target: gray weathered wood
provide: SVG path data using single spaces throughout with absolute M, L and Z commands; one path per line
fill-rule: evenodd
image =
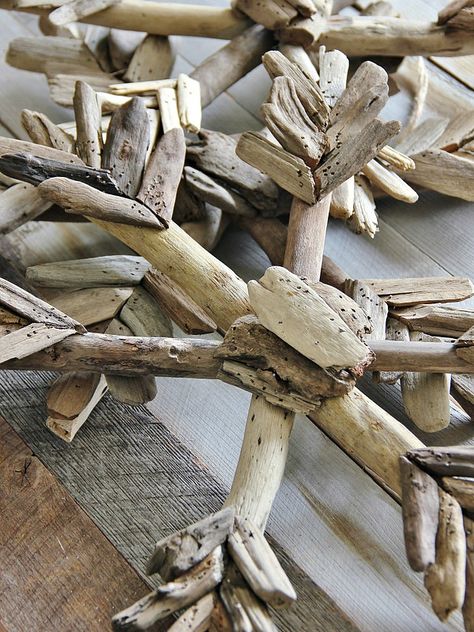
M 419 466 L 436 475 L 449 476 L 461 476 L 472 477 L 474 474 L 474 446 L 450 446 L 448 447 L 433 447 L 421 448 L 411 451 L 408 455 L 409 458 L 416 462 Z

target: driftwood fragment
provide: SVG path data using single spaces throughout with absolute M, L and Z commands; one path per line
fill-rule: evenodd
M 79 372 L 81 373 L 71 372 L 63 375 L 54 381 L 48 392 L 47 399 L 47 415 L 46 426 L 53 432 L 65 441 L 71 442 L 90 414 L 107 390 L 107 385 L 104 377 L 97 373 Z
M 149 209 L 135 200 L 104 193 L 81 182 L 74 181 L 63 177 L 53 177 L 39 184 L 38 189 L 44 198 L 56 203 L 69 213 L 83 215 L 111 222 L 152 228 L 161 230 L 164 226 L 160 219 Z
M 408 561 L 412 569 L 417 572 L 425 571 L 429 565 L 435 563 L 436 547 L 436 536 L 438 528 L 439 504 L 438 486 L 435 480 L 405 457 L 400 458 L 400 474 L 402 490 L 402 506 L 405 547 Z
M 63 162 L 68 165 L 84 165 L 83 161 L 77 156 L 69 152 L 63 151 L 52 147 L 48 147 L 25 141 L 4 137 L 0 137 L 0 156 L 7 154 L 12 154 L 23 153 L 32 154 L 39 157 Z
M 229 536 L 227 545 L 231 557 L 254 593 L 265 602 L 275 607 L 287 607 L 296 600 L 296 593 L 271 548 L 268 544 L 260 530 L 255 527 L 250 520 L 235 516 L 235 529 Z
M 199 81 L 195 80 L 181 72 L 178 77 L 176 92 L 177 92 L 177 101 L 179 118 L 182 127 L 188 131 L 194 133 L 198 133 L 201 127 L 201 104 L 200 85 Z
M 180 183 L 186 153 L 186 149 L 183 130 L 179 128 L 174 128 L 164 133 L 159 140 L 151 156 L 145 171 L 137 197 L 144 204 L 159 216 L 161 220 L 167 223 L 171 220 L 174 208 L 178 187 Z
M 21 115 L 22 124 L 33 142 L 43 145 L 48 146 L 67 152 L 73 152 L 75 147 L 74 138 L 52 122 L 47 116 L 41 113 L 23 109 Z
M 459 396 L 462 398 L 463 402 L 461 405 L 462 407 L 466 406 L 471 409 L 466 412 L 474 412 L 474 376 L 466 374 L 459 374 L 457 375 L 452 375 L 451 384 L 454 397 Z
M 155 80 L 168 79 L 174 60 L 172 47 L 168 37 L 149 34 L 143 39 L 135 50 L 126 71 L 124 75 L 124 80 L 128 82 L 134 82 Z
M 469 278 L 447 276 L 449 277 L 423 277 L 392 279 L 367 279 L 363 281 L 368 285 L 391 306 L 407 306 L 434 302 L 439 303 L 461 301 L 470 298 L 474 292 L 473 285 Z
M 410 334 L 407 326 L 398 320 L 388 316 L 386 323 L 385 339 L 389 341 L 399 341 L 410 342 Z M 380 382 L 392 384 L 396 383 L 403 375 L 403 371 L 383 371 L 379 372 L 374 372 L 374 380 Z
M 216 330 L 217 326 L 211 318 L 174 282 L 165 274 L 157 270 L 152 268 L 145 273 L 143 280 L 144 288 L 156 299 L 164 313 L 184 331 L 188 334 L 197 334 L 210 333 Z
M 135 336 L 163 336 L 170 337 L 172 334 L 172 326 L 170 320 L 162 311 L 158 303 L 143 287 L 137 286 L 134 289 L 132 294 L 125 304 L 120 313 L 120 318 L 131 330 Z
M 309 55 L 303 47 L 299 45 L 287 44 L 279 44 L 279 51 L 288 59 L 295 64 L 311 79 L 314 84 L 317 84 L 320 80 L 319 74 Z
M 210 629 L 211 621 L 216 599 L 215 593 L 212 592 L 203 597 L 189 608 L 168 628 L 168 632 L 204 632 Z
M 128 103 L 116 110 L 112 116 L 102 154 L 102 167 L 109 170 L 123 192 L 130 198 L 135 198 L 140 187 L 150 136 L 148 116 L 142 100 L 138 97 L 131 99 Z
M 470 518 L 464 515 L 464 528 L 466 536 L 466 583 L 465 596 L 462 611 L 466 632 L 471 632 L 474 628 L 474 521 Z
M 345 292 L 350 296 L 365 313 L 372 329 L 364 336 L 365 340 L 383 340 L 385 337 L 388 308 L 387 303 L 367 284 L 363 281 L 351 280 L 346 283 Z
M 415 190 L 410 187 L 402 178 L 382 165 L 381 163 L 374 159 L 372 159 L 363 167 L 362 171 L 372 184 L 395 199 L 412 204 L 418 200 L 418 195 Z
M 108 33 L 107 40 L 107 46 L 113 70 L 118 71 L 124 71 L 129 64 L 135 51 L 144 38 L 144 34 L 120 29 L 111 28 Z
M 425 470 L 439 476 L 449 476 L 474 477 L 474 448 L 471 446 L 449 446 L 447 447 L 431 447 L 421 448 L 409 452 L 408 457 Z
M 431 305 L 419 305 L 414 307 L 403 309 L 399 309 L 391 311 L 391 315 L 405 323 L 412 330 L 417 331 L 421 331 L 428 334 L 456 338 L 460 336 L 474 325 L 474 311 L 466 309 L 455 308 L 442 305 L 433 304 Z
M 212 251 L 216 247 L 229 223 L 229 218 L 218 208 L 206 205 L 203 213 L 203 217 L 197 221 L 182 223 L 181 228 L 196 242 L 208 251 Z
M 166 582 L 181 576 L 200 563 L 215 549 L 225 542 L 234 528 L 234 511 L 233 507 L 227 507 L 214 514 L 206 517 L 200 521 L 159 541 L 155 546 L 154 552 L 147 565 L 147 575 L 158 573 Z
M 319 85 L 322 93 L 327 104 L 333 108 L 345 90 L 349 65 L 349 61 L 346 55 L 339 50 L 327 51 L 323 45 L 319 50 L 319 72 L 320 76 Z
M 368 179 L 364 176 L 359 174 L 354 177 L 354 195 L 353 212 L 348 221 L 348 226 L 357 234 L 364 233 L 373 239 L 379 229 L 378 224 L 378 217 L 376 211 L 376 207 L 373 194 Z
M 439 521 L 436 542 L 436 558 L 434 563 L 429 566 L 425 572 L 424 584 L 431 596 L 433 610 L 441 621 L 445 621 L 452 612 L 462 607 L 464 600 L 466 582 L 465 578 L 466 568 L 466 540 L 464 531 L 462 510 L 458 502 L 440 488 L 439 493 Z
M 332 193 L 330 211 L 331 216 L 340 219 L 348 219 L 354 214 L 355 182 L 354 177 L 351 177 L 334 189 Z
M 51 346 L 60 341 L 76 333 L 76 329 L 69 329 L 43 323 L 34 322 L 0 337 L 0 363 L 13 359 L 20 359 Z
M 298 16 L 298 11 L 294 8 L 289 0 L 261 0 L 258 2 L 251 0 L 236 0 L 235 5 L 238 9 L 250 17 L 255 22 L 262 25 L 269 30 L 276 30 L 285 26 Z
M 112 626 L 114 630 L 142 630 L 152 625 L 157 621 L 180 609 L 185 608 L 196 602 L 210 592 L 221 582 L 224 570 L 223 563 L 223 555 L 221 547 L 217 547 L 212 553 L 185 575 L 167 584 L 163 585 L 130 607 L 113 617 Z
M 399 150 L 394 148 L 389 145 L 387 145 L 381 149 L 378 154 L 378 159 L 383 161 L 387 163 L 392 167 L 396 168 L 402 171 L 410 171 L 415 169 L 415 164 L 414 160 L 410 157 L 406 155 Z M 398 141 L 398 136 L 396 140 Z
M 181 126 L 178 109 L 176 90 L 168 87 L 163 87 L 158 90 L 157 96 L 163 131 L 165 133 L 175 128 L 180 128 Z
M 79 21 L 83 18 L 99 12 L 119 2 L 121 0 L 70 0 L 49 13 L 48 18 L 49 22 L 55 26 L 62 26 Z
M 23 183 L 19 183 L 10 187 L 6 190 L 0 193 L 0 233 L 5 234 L 11 232 L 23 224 L 39 216 L 51 206 L 50 202 L 44 200 L 32 185 Z M 0 169 L 2 166 L 2 158 L 0 158 Z
M 58 309 L 71 316 L 86 326 L 101 322 L 115 317 L 125 303 L 132 295 L 133 289 L 125 287 L 97 287 L 80 289 L 55 296 L 51 300 L 52 304 Z
M 443 477 L 441 481 L 442 487 L 457 500 L 465 512 L 474 513 L 474 479 L 461 478 L 455 477 Z
M 130 96 L 151 95 L 155 93 L 163 87 L 176 88 L 177 84 L 177 80 L 172 78 L 168 79 L 162 79 L 145 81 L 113 83 L 108 86 L 110 92 L 115 95 L 124 96 Z
M 101 106 L 96 92 L 86 83 L 82 81 L 77 81 L 75 88 L 73 102 L 75 116 L 77 137 L 76 144 L 77 153 L 87 165 L 96 168 L 100 168 L 101 164 L 101 154 L 103 145 L 102 132 L 102 117 Z
M 250 281 L 248 285 L 251 303 L 261 323 L 291 346 L 323 368 L 350 368 L 363 366 L 368 360 L 370 353 L 367 348 L 317 293 L 298 277 L 283 268 L 269 267 L 260 281 Z

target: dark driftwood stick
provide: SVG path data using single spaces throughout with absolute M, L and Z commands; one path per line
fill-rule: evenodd
M 407 456 L 425 470 L 433 473 L 436 475 L 447 476 L 474 477 L 474 446 L 452 446 L 448 447 L 428 447 L 410 451 Z
M 66 164 L 57 160 L 52 160 L 27 153 L 19 153 L 17 154 L 5 154 L 0 157 L 0 171 L 8 176 L 36 185 L 51 177 L 66 177 L 72 180 L 82 182 L 109 194 L 122 196 L 122 193 L 108 171 L 103 169 L 97 169 L 77 164 Z

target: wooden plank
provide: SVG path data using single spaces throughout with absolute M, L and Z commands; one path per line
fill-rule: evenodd
M 2 629 L 11 631 L 19 629 L 101 631 L 108 628 L 111 615 L 139 597 L 147 590 L 147 586 L 82 509 L 4 419 L 0 417 L 0 473 L 2 526 L 0 556 L 1 567 L 6 571 L 0 579 L 0 592 Z

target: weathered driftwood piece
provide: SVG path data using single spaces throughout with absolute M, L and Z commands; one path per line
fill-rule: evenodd
M 471 372 L 474 367 L 474 363 L 468 363 L 457 355 L 455 345 L 450 343 L 434 342 L 397 341 L 385 340 L 370 340 L 370 347 L 377 356 L 370 366 L 370 370 L 386 370 L 398 372 L 411 371 L 433 373 L 448 373 L 461 374 L 457 377 L 468 378 L 467 372 Z M 465 381 L 465 394 L 469 396 L 469 388 Z
M 364 336 L 365 340 L 382 340 L 385 338 L 388 309 L 387 303 L 367 284 L 363 281 L 351 280 L 346 283 L 345 291 L 367 315 L 368 320 L 371 326 L 371 331 Z
M 334 189 L 332 193 L 330 211 L 331 216 L 340 219 L 349 219 L 354 212 L 355 182 L 353 175 L 344 182 Z
M 296 600 L 296 594 L 278 560 L 259 529 L 254 526 L 250 520 L 235 516 L 235 530 L 229 534 L 227 545 L 231 557 L 254 593 L 264 601 L 275 607 L 287 607 Z
M 438 13 L 438 19 L 437 24 L 441 25 L 445 23 L 452 18 L 461 11 L 464 7 L 468 7 L 472 4 L 470 0 L 453 0 L 441 9 Z
M 262 249 L 269 259 L 272 265 L 282 265 L 287 235 L 287 229 L 283 223 L 277 218 L 264 218 L 258 217 L 254 218 L 240 217 L 238 221 L 238 225 L 248 231 L 252 237 Z
M 315 187 L 313 177 L 310 169 L 301 158 L 297 157 L 271 142 L 258 132 L 246 132 L 241 135 L 235 151 L 239 157 L 253 167 L 261 170 L 279 185 L 294 196 L 310 204 L 315 203 Z
M 130 96 L 151 95 L 157 92 L 162 87 L 176 88 L 177 80 L 172 78 L 167 79 L 151 80 L 144 81 L 113 83 L 108 86 L 109 90 L 112 94 L 123 96 Z
M 202 561 L 218 547 L 225 542 L 234 529 L 234 517 L 235 513 L 233 507 L 227 507 L 159 541 L 156 545 L 153 553 L 147 565 L 147 575 L 158 573 L 167 582 L 183 575 Z
M 31 354 L 49 347 L 62 340 L 76 333 L 75 329 L 60 327 L 43 323 L 34 322 L 0 337 L 0 363 L 17 358 L 20 359 Z
M 273 46 L 275 41 L 272 33 L 259 25 L 253 25 L 235 37 L 227 44 L 204 60 L 191 72 L 190 77 L 200 82 L 201 88 L 201 102 L 203 108 L 233 84 L 261 63 L 261 56 Z
M 419 428 L 426 432 L 437 432 L 448 426 L 450 421 L 450 375 L 443 373 L 421 373 L 407 372 L 401 379 L 401 389 L 404 408 L 407 415 Z M 424 335 L 417 332 L 411 332 L 410 339 L 420 341 L 425 339 Z M 432 339 L 435 343 L 437 339 Z
M 292 62 L 288 59 L 279 51 L 273 51 L 263 54 L 262 61 L 266 70 L 272 79 L 281 76 L 289 77 L 294 83 L 297 95 L 299 99 L 302 103 L 310 119 L 319 125 L 321 129 L 325 129 L 329 121 L 329 108 L 317 84 L 313 83 L 300 66 Z
M 50 147 L 40 145 L 26 141 L 3 137 L 0 137 L 0 156 L 7 154 L 27 153 L 44 158 L 63 162 L 70 165 L 84 165 L 83 161 L 77 156 L 71 153 Z
M 156 397 L 157 391 L 155 378 L 151 375 L 141 376 L 134 376 L 110 375 L 105 376 L 106 382 L 112 396 L 116 399 L 128 405 L 139 405 L 151 401 Z M 118 319 L 114 318 L 107 327 L 106 333 L 111 335 L 132 336 L 132 331 Z
M 474 364 L 474 326 L 473 326 L 461 336 L 456 340 L 456 351 L 457 355 L 466 361 Z
M 184 331 L 188 334 L 193 334 L 210 333 L 216 330 L 217 326 L 213 320 L 182 290 L 180 286 L 170 279 L 167 275 L 162 272 L 152 268 L 145 273 L 143 281 L 144 288 L 156 299 L 164 313 Z
M 260 321 L 265 327 L 277 335 L 295 349 L 323 368 L 359 368 L 368 362 L 370 354 L 369 350 L 314 290 L 297 276 L 282 268 L 274 267 L 268 269 L 259 281 L 250 281 L 248 285 L 251 304 L 255 310 Z
M 463 8 L 455 15 L 447 21 L 447 26 L 454 29 L 459 29 L 472 30 L 474 26 L 474 7 L 468 5 Z
M 88 74 L 84 70 L 71 75 L 63 74 L 59 73 L 51 74 L 47 77 L 49 92 L 51 97 L 54 102 L 65 107 L 73 107 L 73 103 L 76 81 L 82 81 L 90 86 L 96 92 L 104 113 L 112 111 L 117 105 L 109 105 L 107 100 L 104 101 L 104 94 L 111 82 L 115 80 L 114 76 L 106 73 L 100 74 Z M 110 94 L 109 100 L 115 96 Z M 154 107 L 156 107 L 156 98 L 154 102 Z
M 434 305 L 419 305 L 415 307 L 403 309 L 399 309 L 391 311 L 392 315 L 403 322 L 412 330 L 447 337 L 457 337 L 461 335 L 474 325 L 474 311 L 466 309 L 461 309 L 440 305 L 432 304 Z
M 56 308 L 73 317 L 81 323 L 86 326 L 104 321 L 115 317 L 125 303 L 132 295 L 133 289 L 125 287 L 97 287 L 80 289 L 58 295 L 52 298 L 51 302 Z
M 339 50 L 327 51 L 323 45 L 319 50 L 319 86 L 322 93 L 327 104 L 332 108 L 341 96 L 346 88 L 346 84 L 349 65 L 349 61 L 346 55 Z
M 74 181 L 63 177 L 54 177 L 39 183 L 38 190 L 45 199 L 56 203 L 69 213 L 83 215 L 87 217 L 121 224 L 134 225 L 140 227 L 148 227 L 161 230 L 164 226 L 158 217 L 147 207 L 134 200 L 104 193 L 81 182 Z
M 438 483 L 404 456 L 400 460 L 400 474 L 402 490 L 402 506 L 405 546 L 408 561 L 412 569 L 417 572 L 425 571 L 429 566 L 435 562 L 436 548 L 436 536 L 438 528 L 439 502 Z
M 415 169 L 415 164 L 414 160 L 397 149 L 394 148 L 389 145 L 387 145 L 381 149 L 377 155 L 378 159 L 384 161 L 392 167 L 396 168 L 402 171 L 409 171 Z M 398 145 L 399 135 L 396 140 Z
M 76 125 L 76 145 L 77 153 L 87 165 L 96 168 L 101 168 L 101 154 L 103 145 L 102 130 L 102 116 L 101 107 L 96 92 L 86 83 L 79 80 L 76 84 L 73 101 Z
M 409 458 L 417 463 L 424 469 L 436 475 L 443 476 L 450 476 L 473 477 L 474 473 L 474 448 L 471 446 L 450 446 L 446 447 L 427 447 L 411 451 L 408 455 Z
M 225 336 L 223 344 L 215 351 L 215 357 L 223 360 L 232 361 L 232 365 L 237 363 L 256 369 L 256 374 L 263 380 L 267 379 L 269 386 L 274 382 L 280 386 L 283 394 L 289 397 L 298 396 L 314 403 L 322 397 L 340 396 L 348 392 L 354 385 L 353 378 L 345 371 L 338 373 L 325 371 L 302 355 L 258 322 L 254 316 L 246 316 L 237 320 L 229 329 Z M 220 374 L 221 379 L 225 379 L 225 375 Z M 226 371 L 225 364 L 222 371 Z
M 126 69 L 130 62 L 135 51 L 144 38 L 144 34 L 113 28 L 108 30 L 107 41 L 107 46 L 113 71 L 122 71 Z
M 103 10 L 119 2 L 121 0 L 72 0 L 60 6 L 49 13 L 48 20 L 55 26 L 63 26 L 73 22 L 79 21 L 83 18 Z
M 66 164 L 57 160 L 53 160 L 26 153 L 0 155 L 0 168 L 2 172 L 16 178 L 35 185 L 39 184 L 44 180 L 53 177 L 66 177 L 89 185 L 106 193 L 114 195 L 123 195 L 108 171 L 101 169 L 96 169 L 78 164 Z
M 42 323 L 49 326 L 66 329 L 71 329 L 82 334 L 85 330 L 82 324 L 56 308 L 10 282 L 4 279 L 0 279 L 0 304 L 19 315 L 35 323 Z
M 443 134 L 449 123 L 449 119 L 440 117 L 432 117 L 426 119 L 417 126 L 410 135 L 399 143 L 398 138 L 394 141 L 397 145 L 397 149 L 405 154 L 409 154 L 410 156 L 417 155 L 433 146 Z M 401 171 L 406 171 L 399 167 L 395 167 Z M 414 159 L 412 164 L 416 165 Z
M 473 624 L 474 620 L 474 521 L 466 516 L 464 516 L 464 528 L 466 536 L 466 586 L 464 602 L 462 609 L 465 628 L 467 632 L 471 632 L 474 628 Z
M 51 206 L 50 202 L 44 200 L 32 185 L 23 183 L 19 183 L 10 187 L 6 190 L 0 193 L 0 233 L 5 234 L 14 230 L 26 222 L 36 218 Z M 2 161 L 0 157 L 0 168 Z
M 410 342 L 410 334 L 407 326 L 396 319 L 388 317 L 386 321 L 386 328 L 384 337 L 387 341 Z M 403 375 L 403 371 L 382 371 L 378 372 L 374 372 L 373 376 L 375 381 L 392 384 L 396 383 Z M 366 279 L 365 283 L 370 285 Z
M 196 602 L 214 589 L 222 581 L 224 570 L 222 549 L 220 545 L 201 562 L 193 568 L 184 576 L 161 586 L 151 593 L 130 607 L 113 617 L 112 626 L 114 630 L 142 630 L 152 625 L 157 621 L 166 617 L 179 609 L 184 608 Z
M 362 171 L 372 184 L 395 199 L 403 201 L 410 204 L 415 203 L 418 199 L 418 193 L 405 182 L 395 173 L 386 168 L 377 160 L 372 159 L 363 167 Z
M 127 82 L 134 82 L 155 80 L 168 79 L 174 60 L 173 51 L 168 37 L 149 34 L 143 39 L 134 52 L 123 78 Z
M 276 77 L 273 81 L 269 101 L 261 106 L 261 111 L 268 128 L 286 151 L 303 159 L 307 165 L 313 168 L 319 163 L 328 145 L 326 136 L 308 116 L 297 94 L 294 83 L 290 77 Z
M 474 294 L 474 287 L 469 278 L 447 276 L 449 277 L 423 277 L 392 279 L 365 279 L 364 283 L 369 286 L 391 306 L 405 306 L 436 302 L 437 303 L 461 301 L 468 299 Z
M 187 184 L 190 190 L 201 200 L 219 208 L 227 214 L 249 217 L 255 217 L 257 213 L 257 209 L 253 206 L 244 198 L 236 192 L 223 186 L 206 174 L 192 167 L 185 167 L 184 172 Z
M 464 405 L 474 405 L 474 376 L 465 374 L 452 375 L 451 385 L 455 396 L 458 395 L 464 400 Z M 474 413 L 474 407 L 473 410 Z
M 107 286 L 131 286 L 139 284 L 142 280 L 150 265 L 144 258 L 128 255 L 111 255 L 105 256 L 40 264 L 28 267 L 26 271 L 26 278 L 35 286 L 40 287 L 77 289 L 81 288 Z
M 103 113 L 110 113 L 127 104 L 134 98 L 140 98 L 143 104 L 147 108 L 158 108 L 158 101 L 157 97 L 153 95 L 140 97 L 134 97 L 117 95 L 106 92 L 97 91 L 97 93 L 102 110 Z M 110 77 L 108 80 L 108 84 L 110 84 Z
M 131 296 L 127 301 L 120 312 L 120 318 L 131 330 L 135 336 L 161 336 L 170 337 L 172 334 L 172 326 L 170 320 L 162 311 L 159 305 L 156 301 L 142 286 L 135 287 Z
M 123 192 L 130 198 L 135 198 L 139 190 L 145 163 L 146 153 L 150 139 L 149 124 L 144 104 L 140 97 L 131 99 L 127 104 L 121 107 L 114 112 L 111 119 L 102 153 L 102 167 L 109 170 Z
M 424 108 L 428 93 L 429 77 L 424 59 L 420 56 L 413 59 L 414 69 L 413 76 L 409 79 L 413 93 L 413 99 L 411 111 L 407 122 L 397 139 L 397 144 L 403 144 L 410 136 L 417 126 L 421 117 Z
M 274 214 L 278 199 L 278 189 L 274 182 L 269 177 L 262 174 L 260 170 L 248 165 L 236 155 L 237 140 L 230 136 L 217 132 L 211 132 L 207 130 L 201 130 L 199 142 L 188 144 L 187 155 L 189 162 L 201 170 L 234 188 L 253 205 L 264 213 L 266 212 Z
M 182 127 L 188 131 L 194 133 L 198 133 L 201 127 L 201 107 L 200 82 L 183 73 L 178 75 L 177 88 L 177 102 L 179 118 Z
M 251 0 L 235 0 L 234 6 L 247 15 L 255 22 L 262 25 L 266 28 L 272 30 L 276 30 L 285 26 L 298 16 L 298 12 L 289 0 L 262 0 L 258 2 Z
M 450 477 L 443 477 L 441 481 L 442 487 L 457 500 L 464 510 L 471 513 L 474 512 L 474 480 L 470 479 Z
M 217 245 L 230 221 L 228 217 L 218 208 L 207 205 L 204 210 L 203 217 L 197 221 L 182 223 L 181 228 L 199 244 L 208 251 L 212 251 Z
M 67 133 L 58 126 L 51 122 L 47 116 L 41 113 L 23 109 L 21 115 L 22 124 L 33 142 L 43 145 L 48 146 L 67 152 L 73 152 L 75 147 L 74 138 Z
M 189 608 L 168 628 L 168 632 L 203 632 L 210 628 L 212 615 L 215 605 L 215 593 L 211 592 L 199 600 Z
M 158 103 L 160 112 L 163 130 L 164 134 L 165 133 L 172 129 L 181 127 L 181 124 L 178 109 L 176 90 L 167 87 L 159 88 L 157 95 Z
M 424 583 L 431 597 L 433 610 L 441 621 L 445 621 L 452 612 L 462 607 L 465 593 L 466 553 L 466 541 L 463 524 L 463 515 L 459 503 L 451 496 L 439 488 L 439 522 L 436 540 L 436 561 L 426 569 Z
M 107 385 L 104 377 L 97 373 L 81 372 L 68 372 L 56 379 L 49 389 L 47 397 L 47 413 L 46 426 L 55 434 L 67 442 L 71 442 L 90 414 L 107 390 Z
M 278 48 L 281 53 L 289 60 L 295 64 L 311 79 L 313 83 L 317 84 L 320 79 L 319 74 L 305 49 L 301 45 L 284 44 L 280 44 Z
M 331 258 L 326 255 L 323 255 L 321 273 L 321 282 L 336 288 L 342 292 L 344 292 L 345 285 L 348 278 L 348 276 L 345 271 L 340 268 Z
M 174 128 L 164 133 L 159 140 L 150 158 L 143 177 L 140 188 L 137 194 L 137 199 L 139 200 L 155 213 L 167 224 L 171 219 L 173 212 L 178 188 L 183 170 L 186 153 L 184 134 L 182 128 Z

